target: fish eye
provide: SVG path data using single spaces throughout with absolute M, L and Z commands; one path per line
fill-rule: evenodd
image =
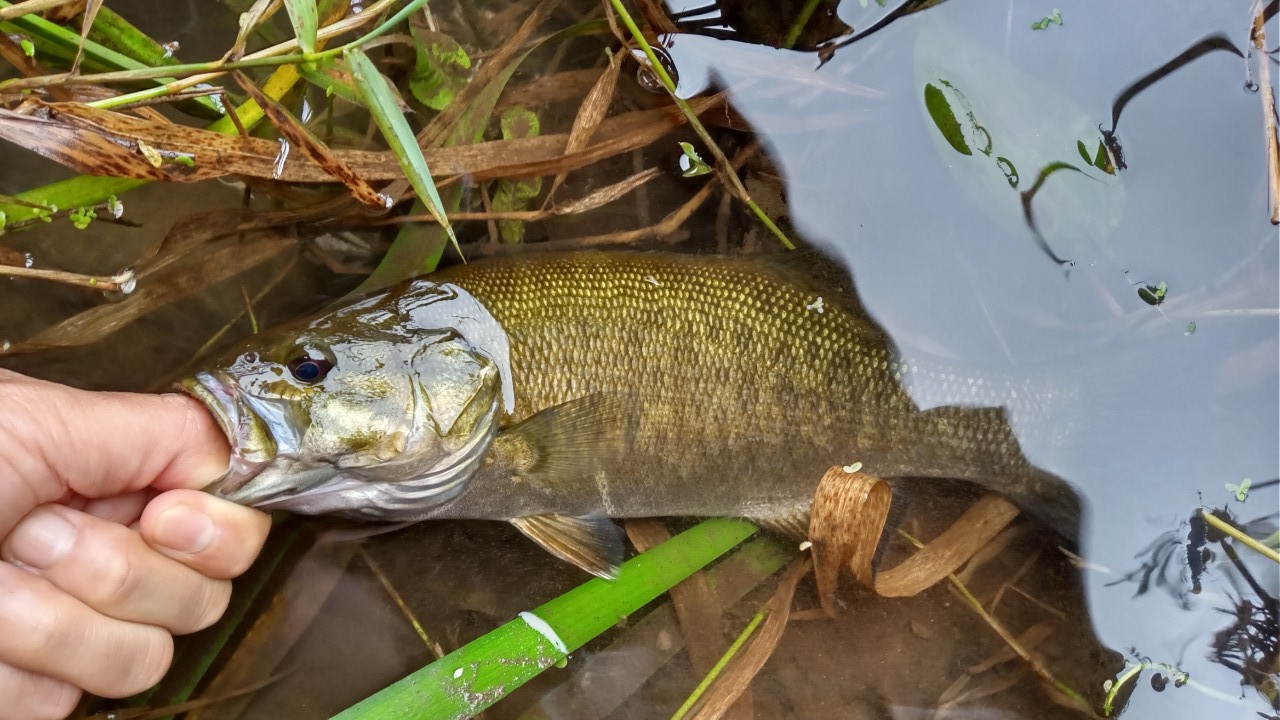
M 314 384 L 324 379 L 333 366 L 333 362 L 319 352 L 311 348 L 306 348 L 301 354 L 287 363 L 287 367 L 295 379 L 305 384 Z

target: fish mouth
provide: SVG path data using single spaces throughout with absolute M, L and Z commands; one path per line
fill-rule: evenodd
M 276 456 L 276 446 L 266 424 L 252 408 L 240 398 L 235 383 L 219 374 L 202 371 L 179 382 L 177 389 L 202 403 L 214 418 L 226 437 L 231 448 L 231 461 L 226 473 L 203 490 L 219 497 L 242 503 L 248 498 L 239 497 L 239 492 Z

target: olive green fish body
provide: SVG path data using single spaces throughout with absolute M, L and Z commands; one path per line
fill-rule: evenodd
M 831 465 L 861 462 L 866 471 L 885 477 L 941 477 L 973 480 L 1039 509 L 1072 523 L 1074 497 L 1062 481 L 1027 464 L 1000 411 L 947 407 L 921 413 L 904 390 L 887 338 L 848 291 L 814 282 L 801 271 L 772 261 L 656 254 L 578 253 L 469 264 L 440 275 L 466 289 L 488 308 L 509 336 L 516 399 L 513 420 L 591 393 L 620 396 L 637 415 L 629 449 L 617 461 L 587 477 L 565 478 L 554 487 L 499 482 L 483 476 L 446 512 L 481 517 L 602 512 L 614 517 L 678 515 L 739 515 L 786 524 L 802 521 L 819 478 Z
M 209 491 L 244 504 L 311 514 L 334 513 L 373 519 L 480 518 L 508 520 L 549 551 L 607 577 L 622 555 L 615 529 L 602 516 L 745 516 L 803 536 L 813 490 L 828 467 L 856 462 L 878 477 L 965 479 L 1002 493 L 1073 538 L 1079 518 L 1079 501 L 1066 483 L 1027 462 L 996 396 L 988 404 L 977 390 L 995 387 L 949 372 L 943 378 L 968 381 L 967 407 L 947 405 L 921 411 L 903 387 L 918 368 L 896 360 L 888 339 L 843 281 L 832 282 L 825 266 L 790 257 L 751 259 L 632 253 L 568 253 L 471 263 L 339 306 L 322 315 L 252 338 L 221 362 L 183 382 L 183 388 L 209 406 L 232 442 L 233 465 Z

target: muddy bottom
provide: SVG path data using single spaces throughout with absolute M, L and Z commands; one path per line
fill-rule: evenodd
M 358 548 L 347 542 L 322 542 L 296 568 L 311 590 L 278 597 L 244 643 L 261 663 L 263 638 L 281 660 L 272 672 L 284 674 L 268 687 L 195 713 L 199 718 L 326 718 L 430 661 L 588 579 L 582 572 L 550 557 L 503 523 L 435 522 L 365 539 Z M 847 580 L 837 596 L 841 609 L 837 618 L 792 619 L 774 653 L 730 717 L 793 718 L 1078 717 L 1081 713 L 1059 704 L 1030 669 L 960 595 L 944 583 L 911 598 L 881 598 Z M 684 633 L 665 596 L 571 656 L 566 668 L 553 668 L 484 713 L 487 718 L 669 718 L 703 676 L 693 666 L 686 640 L 706 644 L 706 627 Z M 961 576 L 969 590 L 1054 677 L 1098 706 L 1104 681 L 1123 667 L 1119 654 L 1101 648 L 1088 623 L 1077 572 L 1045 531 L 1021 519 L 1000 539 L 1004 547 Z M 718 648 L 698 647 L 697 655 L 717 657 L 775 591 L 777 576 L 761 578 L 760 552 L 786 559 L 795 543 L 756 538 L 756 544 L 708 571 L 718 597 L 742 596 L 715 611 L 724 613 L 711 635 Z M 962 510 L 971 495 L 949 490 L 915 500 L 901 527 L 920 537 L 932 537 Z M 247 653 L 232 653 L 212 696 L 234 689 L 247 668 L 236 666 Z M 804 617 L 819 606 L 811 575 L 801 581 L 792 608 Z M 910 550 L 905 541 L 895 541 L 884 555 L 882 567 L 896 565 Z M 410 613 L 423 629 L 420 636 L 408 619 Z M 405 604 L 398 608 L 388 584 Z M 252 681 L 272 674 L 258 669 Z M 670 521 L 673 531 L 688 521 Z

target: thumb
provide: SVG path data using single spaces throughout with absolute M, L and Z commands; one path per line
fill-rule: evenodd
M 224 436 L 206 410 L 196 400 L 177 394 L 158 395 L 84 391 L 0 370 L 0 466 L 10 477 L 0 484 L 0 536 L 38 504 L 55 501 L 73 492 L 91 498 L 112 496 L 141 489 L 201 488 L 219 477 L 229 465 L 229 450 Z

